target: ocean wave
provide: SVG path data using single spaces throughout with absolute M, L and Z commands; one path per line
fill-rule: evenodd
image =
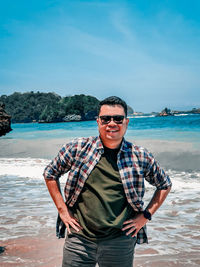
M 170 178 L 172 182 L 172 188 L 171 192 L 173 193 L 180 194 L 185 194 L 189 192 L 190 192 L 194 193 L 192 194 L 199 193 L 200 189 L 200 172 L 195 172 L 197 171 L 191 172 L 181 172 L 172 170 L 168 170 L 166 173 Z M 148 191 L 153 191 L 154 189 L 154 187 L 149 184 L 149 183 L 145 181 L 145 186 Z
M 0 161 L 0 175 L 3 176 L 12 176 L 32 179 L 36 179 L 43 180 L 43 173 L 44 169 L 50 161 L 46 159 L 32 158 L 1 158 Z M 198 171 L 181 171 L 173 170 L 169 169 L 168 171 L 167 169 L 167 174 L 169 175 L 173 182 L 173 190 L 178 191 L 189 190 L 187 189 L 199 190 L 200 188 L 200 172 Z M 151 187 L 147 182 L 145 187 L 149 188 Z M 66 178 L 62 177 L 61 182 Z
M 44 169 L 46 166 L 50 161 L 46 159 L 32 158 L 1 158 L 0 161 L 0 175 L 7 176 L 11 176 L 26 177 L 36 179 L 43 179 L 43 173 Z

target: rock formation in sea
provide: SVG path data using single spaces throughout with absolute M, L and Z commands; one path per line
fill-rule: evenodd
M 73 114 L 69 114 L 71 115 L 66 115 L 63 119 L 64 122 L 77 121 L 81 121 L 81 116 L 79 115 Z
M 11 131 L 12 130 L 11 127 L 11 116 L 6 113 L 5 110 L 5 105 L 1 103 L 0 104 L 0 136 L 2 136 Z
M 174 116 L 173 112 L 169 109 L 167 108 L 166 108 L 160 112 L 157 116 L 161 117 L 170 116 Z

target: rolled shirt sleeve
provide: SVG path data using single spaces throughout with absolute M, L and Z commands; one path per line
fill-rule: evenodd
M 58 153 L 58 154 L 46 167 L 43 174 L 44 178 L 47 179 L 59 180 L 60 177 L 70 169 L 71 165 L 72 158 L 71 156 L 70 149 L 69 145 L 66 145 L 62 147 Z

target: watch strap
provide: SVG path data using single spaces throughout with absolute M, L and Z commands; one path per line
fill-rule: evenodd
M 147 210 L 145 209 L 143 212 L 144 217 L 149 220 L 153 219 L 152 218 L 151 213 Z

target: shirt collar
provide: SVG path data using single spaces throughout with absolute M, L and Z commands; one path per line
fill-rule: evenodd
M 121 151 L 126 152 L 131 149 L 130 143 L 125 140 L 125 138 L 123 138 L 120 149 Z

